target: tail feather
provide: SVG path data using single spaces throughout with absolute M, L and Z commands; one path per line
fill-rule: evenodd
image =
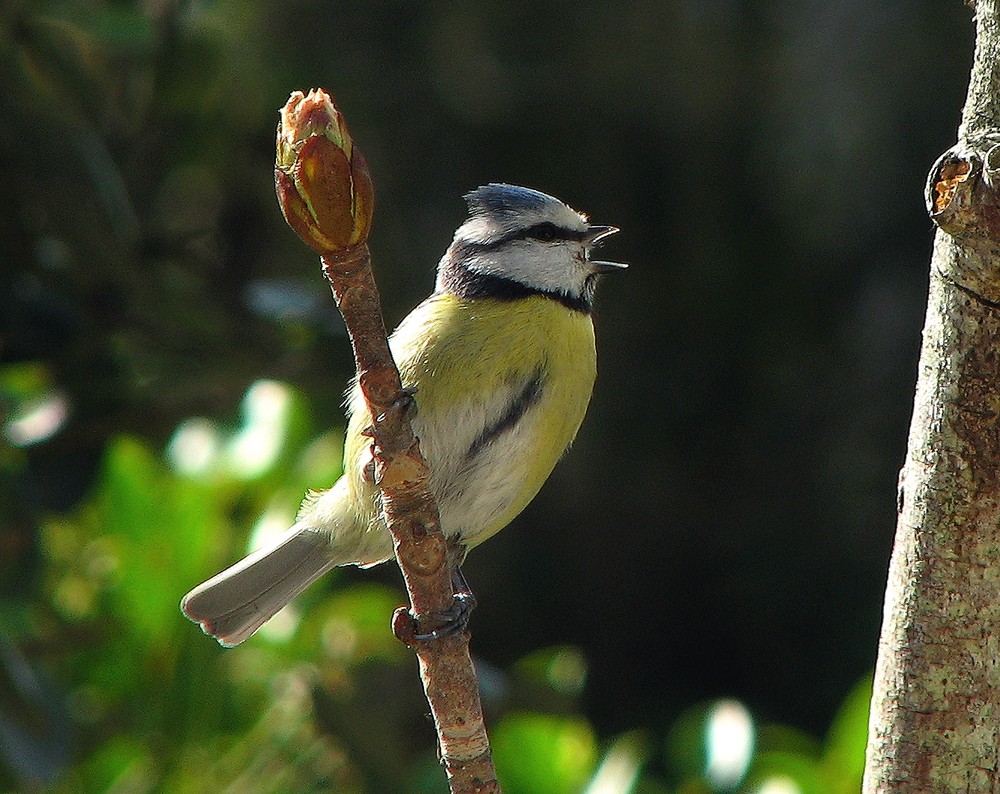
M 182 599 L 181 608 L 186 616 L 199 624 L 205 633 L 214 636 L 224 647 L 232 647 L 247 639 L 269 619 L 320 576 L 339 563 L 330 554 L 329 536 L 297 523 L 273 544 L 257 551 L 193 589 Z

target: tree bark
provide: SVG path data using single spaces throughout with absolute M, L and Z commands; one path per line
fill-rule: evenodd
M 926 196 L 929 214 L 937 226 L 931 265 L 929 295 L 907 456 L 900 476 L 897 531 L 889 573 L 872 704 L 863 792 L 878 792 L 1000 792 L 1000 425 L 1000 105 L 1000 0 L 980 0 L 974 5 L 977 31 L 974 63 L 957 144 L 936 161 L 929 176 Z

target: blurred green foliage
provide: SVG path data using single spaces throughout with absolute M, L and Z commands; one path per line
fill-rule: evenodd
M 243 418 L 228 427 L 202 418 L 181 423 L 162 456 L 134 436 L 118 436 L 109 443 L 92 492 L 74 509 L 42 521 L 38 590 L 4 596 L 0 627 L 3 667 L 0 691 L 0 766 L 5 786 L 61 791 L 444 791 L 443 772 L 434 765 L 433 738 L 412 657 L 392 636 L 387 621 L 404 594 L 379 584 L 330 581 L 313 588 L 239 649 L 224 651 L 181 618 L 177 601 L 188 587 L 230 560 L 245 521 L 256 525 L 255 535 L 285 529 L 303 491 L 335 477 L 340 449 L 331 433 L 319 431 L 306 398 L 283 383 L 253 383 L 243 402 Z M 659 738 L 644 729 L 604 738 L 581 711 L 588 664 L 578 648 L 556 646 L 532 652 L 503 672 L 485 666 L 482 673 L 497 768 L 508 794 L 626 794 L 630 792 L 851 792 L 860 785 L 870 681 L 850 694 L 823 744 L 789 727 L 762 725 L 736 700 L 715 701 L 687 710 Z M 22 366 L 0 369 L 0 386 L 12 405 L 11 422 L 23 422 L 46 392 L 32 393 Z M 9 471 L 20 466 L 20 449 L 8 443 L 3 466 Z

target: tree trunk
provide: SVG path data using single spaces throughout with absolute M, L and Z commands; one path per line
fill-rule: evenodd
M 1000 412 L 1000 88 L 1000 0 L 978 0 L 975 9 L 977 32 L 975 59 L 957 145 L 940 157 L 930 172 L 927 190 L 928 213 L 938 226 L 931 264 L 929 296 L 907 457 L 900 475 L 898 524 L 888 581 L 872 704 L 864 792 L 1000 792 Z

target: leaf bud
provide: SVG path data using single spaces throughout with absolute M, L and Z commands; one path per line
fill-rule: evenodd
M 354 144 L 343 116 L 328 93 L 322 89 L 313 89 L 307 94 L 297 91 L 292 93 L 280 113 L 276 145 L 275 183 L 278 200 L 285 219 L 300 238 L 320 254 L 343 253 L 366 243 L 371 226 L 374 206 L 374 193 L 368 166 L 359 148 Z

